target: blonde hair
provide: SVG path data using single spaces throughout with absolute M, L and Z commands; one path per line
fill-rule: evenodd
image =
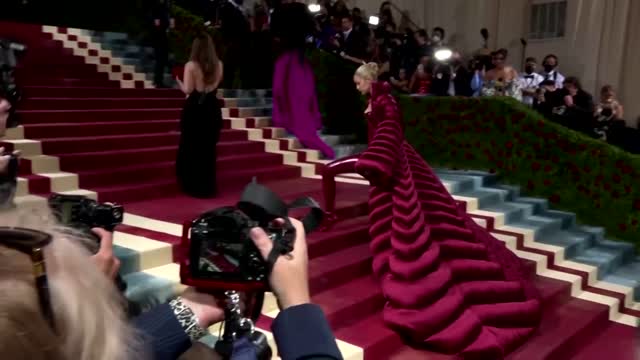
M 358 68 L 355 73 L 355 75 L 360 77 L 363 79 L 372 81 L 376 81 L 378 76 L 379 66 L 378 64 L 373 62 L 369 62 L 369 63 L 364 64 L 359 67 Z
M 10 359 L 55 360 L 123 360 L 144 358 L 139 334 L 129 325 L 125 315 L 123 302 L 112 282 L 100 272 L 90 258 L 90 254 L 82 243 L 92 241 L 75 235 L 72 231 L 58 227 L 47 209 L 36 209 L 29 212 L 16 210 L 0 213 L 0 226 L 19 227 L 47 232 L 53 236 L 53 240 L 45 249 L 48 283 L 55 323 L 55 333 L 50 327 L 41 311 L 30 258 L 22 252 L 0 245 L 0 353 Z

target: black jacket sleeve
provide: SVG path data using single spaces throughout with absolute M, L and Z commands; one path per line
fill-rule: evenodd
M 322 310 L 317 305 L 309 304 L 304 304 L 287 309 L 279 313 L 272 325 L 272 329 L 281 359 L 286 360 L 342 360 L 343 358 L 339 350 L 333 333 Z
M 191 341 L 181 326 L 171 308 L 168 304 L 163 304 L 133 319 L 133 325 L 144 335 L 148 349 L 153 356 L 153 360 L 175 360 L 191 346 Z

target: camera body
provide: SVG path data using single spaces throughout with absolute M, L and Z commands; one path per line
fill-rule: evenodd
M 291 222 L 288 215 L 289 210 L 303 207 L 310 208 L 309 212 L 302 220 L 306 233 L 311 232 L 320 224 L 324 213 L 313 199 L 307 198 L 296 199 L 292 204 L 285 204 L 277 195 L 267 188 L 258 184 L 254 181 L 245 188 L 239 202 L 234 206 L 223 207 L 204 213 L 196 219 L 184 224 L 181 247 L 189 255 L 181 260 L 180 274 L 182 283 L 206 292 L 214 292 L 222 290 L 230 290 L 250 292 L 263 292 L 269 290 L 269 277 L 273 265 L 279 256 L 288 254 L 293 250 L 296 234 L 296 229 Z M 273 243 L 273 249 L 266 259 L 257 248 L 250 236 L 250 230 L 257 227 L 263 228 Z
M 249 235 L 250 230 L 255 227 L 263 228 L 272 241 L 283 249 L 292 249 L 295 238 L 295 229 L 284 227 L 276 227 L 269 223 L 276 218 L 269 219 L 264 213 L 261 220 L 257 213 L 240 204 L 240 207 L 224 207 L 205 213 L 187 225 L 190 231 L 188 263 L 181 266 L 181 277 L 184 284 L 191 285 L 201 289 L 218 290 L 259 291 L 265 291 L 269 289 L 268 280 L 268 266 Z
M 114 231 L 117 225 L 123 222 L 124 207 L 120 205 L 111 203 L 100 203 L 95 200 L 79 195 L 52 194 L 48 200 L 48 204 L 54 215 L 61 224 L 82 232 L 86 236 L 95 239 L 95 244 L 86 246 L 91 253 L 95 253 L 99 250 L 100 238 L 90 229 L 97 228 L 101 228 L 110 232 Z M 127 290 L 127 285 L 120 275 L 117 275 L 115 282 L 117 288 L 123 293 Z M 127 312 L 132 316 L 136 315 L 139 311 L 136 304 L 128 303 Z
M 123 220 L 124 209 L 121 205 L 109 203 L 100 203 L 95 200 L 79 195 L 73 195 L 53 194 L 48 198 L 48 203 L 54 214 L 61 223 L 74 228 L 85 231 L 89 231 L 93 228 L 101 228 L 113 233 L 117 225 L 121 224 Z

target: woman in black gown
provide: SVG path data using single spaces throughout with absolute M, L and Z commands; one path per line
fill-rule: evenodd
M 212 39 L 205 34 L 196 38 L 193 43 L 190 61 L 185 65 L 183 81 L 177 80 L 181 90 L 188 96 L 182 111 L 180 126 L 181 134 L 176 163 L 176 170 L 178 182 L 183 192 L 193 197 L 202 198 L 214 197 L 216 193 L 216 147 L 222 126 L 222 115 L 220 105 L 216 95 L 218 86 L 222 80 L 223 68 L 222 62 L 218 59 Z

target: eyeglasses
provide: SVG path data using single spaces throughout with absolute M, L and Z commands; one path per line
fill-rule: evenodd
M 55 332 L 55 325 L 51 303 L 46 268 L 46 262 L 44 256 L 44 248 L 52 242 L 52 236 L 46 233 L 34 230 L 21 228 L 0 227 L 0 245 L 22 252 L 30 257 L 41 309 L 42 313 Z

